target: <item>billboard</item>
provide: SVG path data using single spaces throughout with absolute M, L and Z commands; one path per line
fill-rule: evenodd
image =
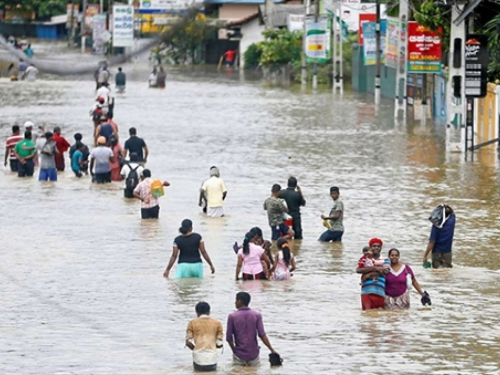
M 106 33 L 107 34 L 106 22 L 107 18 L 106 14 L 96 14 L 93 18 L 93 27 L 92 31 L 93 47 L 93 53 L 98 54 L 105 54 L 105 44 L 107 41 Z
M 399 41 L 401 30 L 399 24 L 399 20 L 396 18 L 391 18 L 387 17 L 386 36 L 385 59 L 385 65 L 392 68 L 396 69 L 399 55 Z
M 88 4 L 86 9 L 85 12 L 85 25 L 87 29 L 92 29 L 93 23 L 93 19 L 94 15 L 99 14 L 100 10 L 100 6 L 97 4 Z
M 323 15 L 319 17 L 317 23 L 314 17 L 307 16 L 306 21 L 306 43 L 305 47 L 306 49 L 305 53 L 308 62 L 319 63 L 326 63 L 331 56 L 331 26 L 330 17 Z
M 359 14 L 359 24 L 358 39 L 358 43 L 360 46 L 364 44 L 363 35 L 363 24 L 364 24 L 368 22 L 373 22 L 373 24 L 376 20 L 376 14 L 374 13 L 368 13 L 364 14 Z
M 362 25 L 363 31 L 363 49 L 364 65 L 376 65 L 376 35 L 375 31 L 376 23 L 374 22 L 367 22 Z M 386 20 L 381 20 L 380 25 L 380 62 L 384 64 L 385 58 L 385 50 L 386 28 L 387 24 Z
M 121 5 L 114 5 L 113 8 L 112 22 L 113 28 L 113 47 L 129 47 L 133 46 L 134 28 L 134 10 L 133 6 Z
M 408 22 L 408 62 L 407 69 L 408 73 L 441 73 L 441 60 L 442 56 L 441 43 L 441 39 L 438 32 L 433 32 L 414 21 Z
M 478 34 L 468 34 L 465 43 L 465 96 L 468 98 L 479 98 L 487 96 L 487 83 L 488 81 L 487 72 L 489 60 L 488 53 L 488 39 L 486 35 Z
M 202 2 L 196 2 L 192 0 L 140 0 L 139 13 L 146 14 L 166 13 L 175 12 L 179 12 Z

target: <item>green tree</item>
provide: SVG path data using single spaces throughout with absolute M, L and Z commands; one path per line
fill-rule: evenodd
M 273 68 L 281 66 L 296 61 L 300 61 L 302 49 L 302 33 L 297 31 L 295 32 L 291 32 L 285 29 L 270 29 L 263 32 L 263 34 L 266 40 L 258 44 L 261 51 L 259 62 L 261 66 Z

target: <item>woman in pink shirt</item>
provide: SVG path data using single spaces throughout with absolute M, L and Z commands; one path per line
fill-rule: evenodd
M 390 272 L 386 275 L 385 294 L 385 309 L 410 309 L 410 292 L 412 285 L 422 297 L 421 301 L 424 306 L 427 302 L 430 306 L 430 299 L 428 293 L 422 290 L 412 270 L 408 264 L 400 263 L 400 253 L 398 249 L 392 248 L 388 254 L 391 264 Z
M 238 261 L 236 269 L 236 280 L 239 280 L 240 271 L 242 271 L 242 280 L 267 280 L 267 276 L 262 265 L 262 261 L 264 261 L 268 269 L 270 268 L 270 263 L 269 259 L 265 253 L 264 249 L 256 244 L 258 235 L 253 232 L 248 232 L 245 236 L 242 249 L 238 250 Z

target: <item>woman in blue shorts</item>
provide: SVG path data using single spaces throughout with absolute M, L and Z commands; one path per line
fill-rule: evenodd
M 163 275 L 167 278 L 169 277 L 169 273 L 175 262 L 179 257 L 176 273 L 176 278 L 203 278 L 203 267 L 201 257 L 202 256 L 210 266 L 212 274 L 216 271 L 208 254 L 205 249 L 204 243 L 201 235 L 193 232 L 192 221 L 188 219 L 183 220 L 179 229 L 180 235 L 176 237 L 173 243 L 173 252 L 168 265 Z

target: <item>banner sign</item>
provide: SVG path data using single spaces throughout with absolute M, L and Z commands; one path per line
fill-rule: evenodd
M 119 5 L 113 5 L 113 47 L 129 47 L 133 46 L 134 28 L 134 10 L 133 6 Z
M 401 31 L 399 24 L 399 20 L 395 18 L 389 18 L 388 16 L 387 21 L 386 43 L 385 54 L 385 65 L 392 68 L 396 69 L 398 64 L 399 52 L 399 42 Z
M 107 17 L 106 14 L 96 14 L 93 18 L 93 31 L 92 35 L 93 43 L 93 53 L 98 54 L 105 54 L 105 44 L 106 42 L 105 37 L 107 32 L 106 25 L 106 21 Z
M 331 56 L 331 47 L 330 49 L 331 41 L 331 28 L 330 30 L 331 23 L 328 16 L 323 15 L 319 17 L 317 22 L 315 22 L 315 18 L 308 16 L 306 19 L 306 57 L 308 62 L 317 63 L 326 63 Z
M 442 56 L 441 43 L 441 39 L 438 32 L 433 32 L 413 21 L 408 22 L 408 73 L 441 73 L 441 60 Z
M 375 34 L 376 22 L 366 22 L 362 25 L 363 31 L 363 57 L 365 66 L 372 65 L 376 65 L 376 32 Z M 386 20 L 380 20 L 380 62 L 384 63 L 385 60 L 386 30 L 387 23 Z
M 90 4 L 86 6 L 88 7 L 85 11 L 85 25 L 87 29 L 92 29 L 93 23 L 93 19 L 94 15 L 99 14 L 100 10 L 100 8 L 98 4 Z
M 375 22 L 376 20 L 376 14 L 374 13 L 366 13 L 364 14 L 359 14 L 359 20 L 358 39 L 358 43 L 361 47 L 364 43 L 363 38 L 363 24 L 369 22 Z
M 299 31 L 303 32 L 304 28 L 304 25 L 305 15 L 297 14 L 288 14 L 287 26 L 288 30 L 292 32 L 295 31 Z
M 196 2 L 192 0 L 140 0 L 139 13 L 146 14 L 168 13 L 171 12 L 178 12 L 201 3 L 200 1 Z
M 486 35 L 478 34 L 468 34 L 465 43 L 465 96 L 468 98 L 479 98 L 487 96 L 487 70 L 489 61 L 488 50 L 488 39 Z

